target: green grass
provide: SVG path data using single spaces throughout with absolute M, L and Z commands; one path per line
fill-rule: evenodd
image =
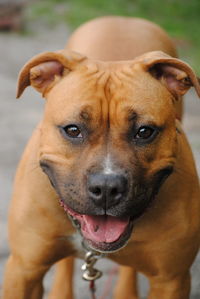
M 133 16 L 146 18 L 162 26 L 177 42 L 178 49 L 181 56 L 185 58 L 200 75 L 200 67 L 199 63 L 200 59 L 200 0 L 167 0 L 163 1 L 157 0 L 42 0 L 29 5 L 27 12 L 27 18 L 34 20 L 41 19 L 49 25 L 53 26 L 60 22 L 66 22 L 73 29 L 89 19 L 104 15 L 114 15 Z

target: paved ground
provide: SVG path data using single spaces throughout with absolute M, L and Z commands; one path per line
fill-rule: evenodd
M 13 177 L 17 163 L 29 136 L 36 123 L 40 119 L 44 102 L 36 92 L 31 89 L 27 89 L 22 100 L 15 100 L 15 90 L 17 74 L 21 66 L 32 56 L 40 52 L 48 50 L 55 50 L 63 47 L 68 35 L 68 29 L 62 26 L 53 30 L 45 31 L 41 31 L 40 34 L 29 36 L 20 36 L 12 34 L 0 34 L 0 95 L 1 93 L 0 107 L 0 202 L 0 285 L 2 282 L 3 272 L 3 268 L 8 251 L 6 224 L 8 207 L 11 195 Z M 186 111 L 184 124 L 190 140 L 197 162 L 198 169 L 200 174 L 200 124 L 199 120 L 200 110 L 200 102 L 191 91 L 186 100 Z M 99 262 L 99 267 L 103 268 L 105 275 L 97 284 L 99 299 L 102 294 L 108 279 L 115 280 L 117 276 L 109 274 L 115 269 L 115 265 L 107 261 Z M 192 268 L 193 277 L 192 284 L 192 299 L 200 298 L 200 255 Z M 89 298 L 87 284 L 80 279 L 80 260 L 76 266 L 76 275 L 75 279 L 76 291 L 76 299 L 82 299 Z M 145 279 L 140 276 L 140 283 L 142 291 L 142 296 L 145 296 L 148 287 Z M 51 283 L 52 270 L 45 280 L 45 285 L 48 290 Z M 111 298 L 110 292 L 106 298 Z

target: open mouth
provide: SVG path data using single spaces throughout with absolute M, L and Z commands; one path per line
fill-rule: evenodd
M 61 205 L 68 214 L 72 222 L 75 226 L 79 230 L 88 246 L 93 249 L 100 252 L 112 252 L 117 250 L 125 246 L 131 234 L 133 226 L 133 221 L 131 221 L 130 217 L 115 217 L 107 215 L 100 216 L 80 214 L 69 208 L 63 201 L 59 201 Z

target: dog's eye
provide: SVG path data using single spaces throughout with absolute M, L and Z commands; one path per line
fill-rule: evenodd
M 140 127 L 136 134 L 134 138 L 137 139 L 148 139 L 155 133 L 155 129 L 154 129 L 151 127 L 145 126 L 141 126 L 143 127 Z
M 83 137 L 80 129 L 75 125 L 69 125 L 63 128 L 63 129 L 65 133 L 68 137 L 75 138 L 81 138 Z

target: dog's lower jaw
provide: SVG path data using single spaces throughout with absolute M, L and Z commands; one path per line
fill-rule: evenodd
M 133 222 L 131 219 L 128 225 L 128 226 L 121 236 L 115 241 L 110 243 L 102 242 L 95 242 L 89 239 L 84 239 L 84 243 L 86 244 L 87 248 L 91 248 L 91 249 L 100 253 L 112 253 L 117 251 L 120 250 L 126 246 L 129 240 L 132 233 L 133 227 Z
M 72 222 L 73 225 L 76 229 L 81 235 L 83 239 L 82 239 L 86 247 L 99 252 L 110 253 L 116 251 L 120 249 L 126 245 L 131 235 L 133 227 L 133 220 L 130 219 L 130 217 L 123 217 L 123 218 L 108 216 L 92 216 L 79 214 L 70 208 L 61 200 L 60 201 L 61 205 L 67 213 L 68 216 Z

